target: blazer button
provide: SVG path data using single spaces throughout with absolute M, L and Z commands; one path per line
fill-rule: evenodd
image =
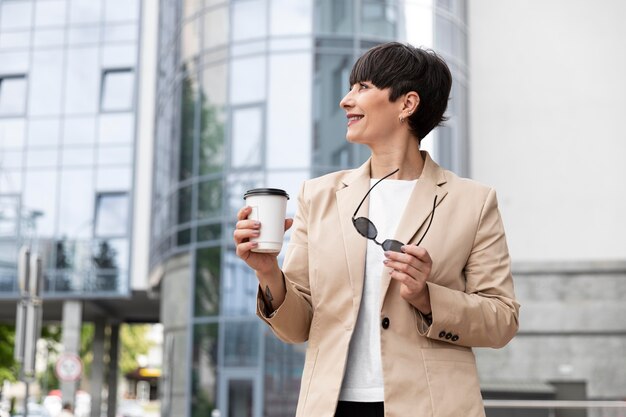
M 439 338 L 444 338 L 446 335 L 445 329 L 443 332 L 442 330 L 439 334 Z
M 446 339 L 450 339 L 452 338 L 452 334 L 451 333 L 447 333 L 445 336 Z
M 381 324 L 384 330 L 388 328 L 390 324 L 390 320 L 386 317 L 384 317 Z
M 457 335 L 453 335 L 451 339 L 454 343 L 455 342 L 459 340 L 459 336 Z

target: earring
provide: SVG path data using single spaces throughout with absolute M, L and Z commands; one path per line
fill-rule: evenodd
M 400 116 L 399 119 L 400 123 L 402 124 L 404 121 L 404 117 Z

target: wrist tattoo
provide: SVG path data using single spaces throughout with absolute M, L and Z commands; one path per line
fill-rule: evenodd
M 267 316 L 268 315 L 272 313 L 274 309 L 272 303 L 273 299 L 274 299 L 271 293 L 270 289 L 268 285 L 266 285 L 265 291 L 265 295 L 266 305 L 265 304 Z
M 273 309 L 272 303 L 273 299 L 273 297 L 271 293 L 270 289 L 268 285 L 266 285 L 265 294 L 268 302 Z

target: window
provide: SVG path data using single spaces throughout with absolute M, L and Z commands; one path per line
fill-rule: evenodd
M 26 75 L 16 75 L 14 76 L 10 76 L 0 77 L 0 116 L 13 115 L 19 115 L 24 114 L 26 101 Z
M 19 197 L 16 195 L 0 195 L 0 238 L 16 238 L 18 231 L 18 226 L 20 206 Z
M 124 236 L 127 234 L 129 205 L 128 200 L 128 195 L 125 193 L 99 193 L 96 198 L 95 237 L 105 237 Z
M 102 76 L 100 108 L 102 112 L 117 111 L 126 111 L 131 110 L 133 106 L 134 88 L 134 73 L 133 69 L 116 69 L 112 70 L 105 70 Z

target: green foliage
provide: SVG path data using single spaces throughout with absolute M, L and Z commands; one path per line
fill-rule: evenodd
M 16 362 L 14 360 L 13 355 L 15 335 L 15 326 L 9 325 L 0 325 L 0 349 L 0 391 L 5 380 L 11 382 L 17 379 L 18 371 Z
M 122 375 L 134 370 L 139 366 L 138 359 L 139 355 L 147 355 L 154 343 L 147 338 L 150 329 L 150 325 L 128 324 L 123 324 L 120 328 L 121 353 L 119 357 L 119 369 Z

